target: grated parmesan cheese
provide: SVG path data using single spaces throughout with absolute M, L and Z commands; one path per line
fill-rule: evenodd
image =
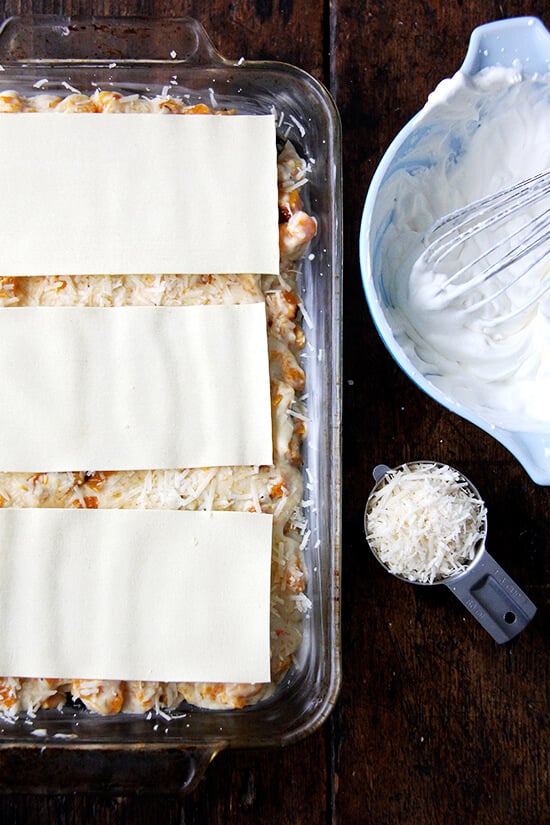
M 388 571 L 407 580 L 422 583 L 433 583 L 464 571 L 473 559 L 486 528 L 486 508 L 469 483 L 460 473 L 451 467 L 425 462 L 418 462 L 390 470 L 375 488 L 367 504 L 366 523 L 367 539 L 372 550 Z

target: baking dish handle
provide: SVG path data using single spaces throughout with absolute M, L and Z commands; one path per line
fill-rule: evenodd
M 122 748 L 106 745 L 69 746 L 65 744 L 53 745 L 25 745 L 11 743 L 0 748 L 0 792 L 28 792 L 30 777 L 32 777 L 32 793 L 57 794 L 80 792 L 95 792 L 122 795 L 138 793 L 163 793 L 182 796 L 192 792 L 203 777 L 209 764 L 223 746 L 198 748 L 130 746 Z
M 216 51 L 205 30 L 198 21 L 190 17 L 157 19 L 129 17 L 91 17 L 39 15 L 7 18 L 0 26 L 0 65 L 25 61 L 31 63 L 35 61 L 56 63 L 61 61 L 74 60 L 80 64 L 117 61 L 156 62 L 212 66 L 218 64 L 231 65 L 233 61 L 227 61 Z

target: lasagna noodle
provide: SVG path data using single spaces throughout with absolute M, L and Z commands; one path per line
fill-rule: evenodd
M 3 211 L 0 227 L 0 276 L 29 275 L 191 273 L 279 273 L 276 138 L 274 116 L 196 117 L 153 117 L 139 113 L 103 118 L 85 111 L 77 118 L 53 117 L 51 112 L 20 113 L 17 118 L 0 113 L 0 192 L 9 193 L 9 207 Z
M 270 682 L 269 618 L 271 539 L 272 517 L 265 514 L 155 510 L 90 510 L 39 508 L 28 510 L 0 508 L 0 672 L 31 675 L 79 673 L 83 678 L 140 680 Z
M 239 305 L 167 307 L 27 307 L 0 309 L 0 337 L 3 354 L 0 364 L 0 469 L 4 471 L 57 471 L 75 468 L 113 470 L 272 464 L 271 412 L 265 305 L 259 302 Z

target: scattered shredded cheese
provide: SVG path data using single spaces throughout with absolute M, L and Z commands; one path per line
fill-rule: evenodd
M 76 88 L 67 82 L 66 81 L 62 81 L 62 86 L 74 94 L 80 94 L 80 91 Z
M 411 581 L 430 583 L 438 581 L 465 570 L 474 557 L 480 540 L 485 536 L 486 510 L 484 503 L 478 498 L 466 479 L 457 471 L 445 465 L 419 462 L 400 467 L 387 473 L 372 494 L 368 504 L 366 524 L 368 542 L 380 561 L 394 574 Z

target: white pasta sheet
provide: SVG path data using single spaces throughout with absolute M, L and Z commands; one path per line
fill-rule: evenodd
M 0 276 L 89 274 L 128 274 L 279 273 L 276 140 L 274 116 L 157 116 L 141 113 L 128 113 L 123 116 L 80 113 L 75 117 L 51 113 L 0 113 L 0 190 L 3 194 L 0 227 Z
M 0 673 L 31 677 L 172 681 L 237 682 L 268 682 L 270 678 L 269 651 L 269 605 L 272 516 L 251 513 L 138 510 L 16 509 L 0 508 Z
M 120 470 L 237 465 L 270 465 L 272 461 L 272 430 L 265 303 L 172 307 L 23 307 L 0 308 L 0 388 L 0 471 Z

